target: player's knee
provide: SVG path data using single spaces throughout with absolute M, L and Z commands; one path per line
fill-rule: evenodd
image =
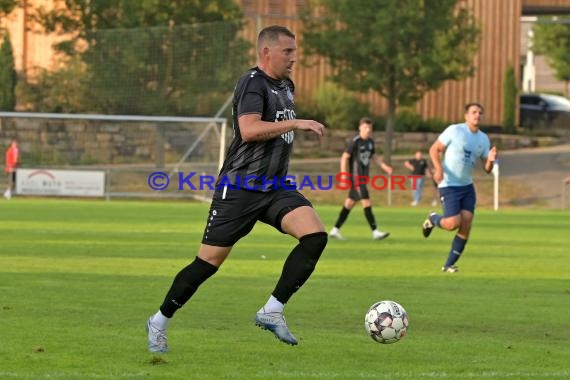
M 453 231 L 457 229 L 461 226 L 461 219 L 457 217 L 452 217 L 450 218 L 445 218 L 441 220 L 440 224 L 442 228 L 449 231 Z
M 320 257 L 328 241 L 328 236 L 326 232 L 317 232 L 302 236 L 299 240 L 301 245 L 303 246 L 303 250 L 307 255 L 316 262 Z

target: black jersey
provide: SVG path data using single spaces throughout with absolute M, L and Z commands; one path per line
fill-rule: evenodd
M 350 153 L 349 170 L 352 175 L 360 175 L 369 176 L 369 167 L 370 161 L 375 152 L 374 142 L 372 138 L 364 140 L 358 135 L 351 140 L 344 152 Z
M 260 114 L 263 121 L 272 122 L 295 119 L 294 98 L 294 83 L 290 80 L 277 80 L 269 77 L 256 66 L 240 77 L 234 91 L 232 116 L 234 137 L 229 149 L 218 179 L 218 184 L 222 180 L 233 185 L 261 191 L 267 191 L 278 186 L 266 186 L 270 181 L 279 180 L 287 175 L 290 154 L 295 132 L 291 131 L 269 140 L 252 142 L 243 142 L 238 121 L 239 116 L 246 114 Z
M 413 167 L 412 175 L 425 175 L 427 170 L 428 166 L 427 160 L 422 158 L 418 159 L 414 158 L 409 160 L 409 162 Z

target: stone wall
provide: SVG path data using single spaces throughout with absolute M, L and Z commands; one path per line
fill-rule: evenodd
M 184 155 L 190 146 L 194 144 L 196 148 L 186 162 L 204 162 L 217 163 L 219 151 L 219 132 L 213 128 L 196 144 L 198 138 L 208 126 L 208 124 L 129 122 L 20 118 L 0 118 L 0 145 L 6 148 L 13 137 L 19 140 L 23 166 L 99 166 L 130 164 L 160 167 L 164 165 L 177 163 Z M 342 131 L 328 130 L 324 138 L 319 138 L 310 132 L 297 131 L 294 149 L 294 157 L 339 157 L 346 144 L 357 133 L 353 131 Z M 426 152 L 437 137 L 438 133 L 395 133 L 392 147 L 394 153 L 407 154 L 420 150 Z M 489 134 L 491 141 L 501 149 L 513 149 L 524 147 L 553 145 L 559 142 L 555 138 L 494 134 Z M 384 132 L 375 132 L 374 136 L 378 154 L 382 154 L 385 136 Z M 228 146 L 233 134 L 229 126 L 226 134 Z
M 304 156 L 321 157 L 339 156 L 348 142 L 356 135 L 356 131 L 334 131 L 328 130 L 325 136 L 319 139 L 314 134 L 303 132 L 297 132 L 294 151 L 296 156 L 300 157 Z M 513 135 L 489 133 L 489 137 L 491 141 L 492 145 L 496 145 L 500 149 L 516 149 L 529 147 L 549 146 L 559 144 L 565 140 L 552 137 L 536 136 Z M 426 152 L 439 135 L 439 133 L 423 132 L 413 132 L 401 133 L 394 133 L 394 138 L 392 144 L 392 151 L 395 153 L 412 153 L 418 150 Z M 385 132 L 374 132 L 374 137 L 377 153 L 381 154 L 383 150 L 385 141 Z
M 182 157 L 190 145 L 197 139 L 208 125 L 204 123 L 170 123 L 109 121 L 15 118 L 4 118 L 0 123 L 0 143 L 6 147 L 12 138 L 18 138 L 23 164 L 43 166 L 52 165 L 105 165 L 128 164 L 155 164 L 159 166 L 165 162 L 176 162 Z M 213 130 L 202 139 L 193 152 L 191 159 L 199 161 L 216 161 L 218 156 L 218 135 Z

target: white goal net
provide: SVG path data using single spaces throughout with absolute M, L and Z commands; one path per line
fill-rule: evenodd
M 105 197 L 165 197 L 209 199 L 211 186 L 200 182 L 202 178 L 216 178 L 225 150 L 227 121 L 223 117 L 177 117 L 75 114 L 29 113 L 17 112 L 0 112 L 0 135 L 7 142 L 13 138 L 19 141 L 21 168 L 52 170 L 105 171 Z

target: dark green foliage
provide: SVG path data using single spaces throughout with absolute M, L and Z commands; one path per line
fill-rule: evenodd
M 437 118 L 425 119 L 415 112 L 407 110 L 403 110 L 398 113 L 396 120 L 396 131 L 401 132 L 442 132 L 445 127 L 450 123 Z
M 241 10 L 234 2 L 228 0 L 180 2 L 169 2 L 150 0 L 130 1 L 88 0 L 66 0 L 68 10 L 47 12 L 41 9 L 37 13 L 37 18 L 48 31 L 61 30 L 77 37 L 56 45 L 56 49 L 74 60 L 76 56 L 84 66 L 74 67 L 83 72 L 76 77 L 77 87 L 83 99 L 79 104 L 60 104 L 57 108 L 70 109 L 66 112 L 90 112 L 120 114 L 179 115 L 211 114 L 217 110 L 231 92 L 238 75 L 247 67 L 249 43 L 237 36 L 243 25 Z
M 423 119 L 421 115 L 410 109 L 404 108 L 399 110 L 396 119 L 395 132 L 428 132 L 441 133 L 450 123 L 442 119 L 436 118 Z M 386 116 L 375 116 L 375 124 L 377 127 L 375 130 L 384 132 L 387 121 Z
M 19 5 L 19 1 L 17 0 L 0 0 L 0 17 L 1 17 L 10 13 L 15 7 Z
M 359 101 L 355 94 L 348 91 L 330 82 L 326 82 L 317 89 L 314 99 L 314 107 L 318 114 L 325 115 L 323 120 L 327 127 L 335 129 L 356 130 L 360 118 L 364 116 L 370 116 L 370 108 L 369 104 Z
M 15 68 L 14 58 L 12 46 L 8 35 L 6 32 L 0 46 L 0 111 L 14 111 L 16 103 L 15 89 L 17 81 L 17 74 Z
M 503 94 L 504 98 L 503 102 L 504 106 L 503 115 L 503 127 L 506 132 L 511 133 L 515 133 L 516 130 L 515 125 L 516 112 L 517 96 L 517 88 L 514 69 L 512 66 L 509 66 L 506 71 L 504 79 L 503 88 Z
M 568 88 L 570 81 L 570 24 L 566 23 L 556 23 L 556 20 L 544 16 L 533 28 L 534 36 L 532 40 L 534 50 L 536 54 L 540 54 L 545 56 L 549 65 L 553 68 L 557 79 L 565 82 L 565 96 L 569 97 Z
M 18 98 L 22 100 L 22 108 L 32 111 L 39 112 L 74 113 L 83 112 L 90 103 L 89 87 L 85 67 L 78 56 L 68 59 L 64 69 L 51 72 L 43 68 L 38 68 L 33 82 L 25 82 L 25 80 L 21 80 L 18 89 Z

